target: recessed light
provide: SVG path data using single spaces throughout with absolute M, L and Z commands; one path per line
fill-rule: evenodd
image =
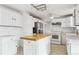
M 46 9 L 46 4 L 31 4 L 34 8 L 40 11 L 45 11 Z
M 54 19 L 53 15 L 52 17 L 49 18 Z

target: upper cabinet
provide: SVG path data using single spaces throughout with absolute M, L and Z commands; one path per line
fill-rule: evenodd
M 12 21 L 12 25 L 17 26 L 21 26 L 22 24 L 22 15 L 16 12 L 13 12 Z
M 77 26 L 79 26 L 79 9 L 77 7 L 74 11 L 74 24 Z
M 22 15 L 18 12 L 8 8 L 0 6 L 0 25 L 4 25 L 15 26 L 21 26 Z

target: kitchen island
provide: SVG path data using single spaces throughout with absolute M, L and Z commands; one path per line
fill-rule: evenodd
M 51 35 L 37 34 L 34 35 L 21 37 L 22 40 L 23 38 L 23 45 L 24 55 L 46 55 L 50 54 L 50 43 Z

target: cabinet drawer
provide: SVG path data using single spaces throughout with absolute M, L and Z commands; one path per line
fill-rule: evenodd
M 8 28 L 6 27 L 0 27 L 0 35 L 8 35 L 9 33 L 8 32 Z
M 18 35 L 18 37 L 21 33 L 21 28 L 10 27 L 8 28 L 9 34 L 10 35 Z
M 33 46 L 37 44 L 35 44 L 36 42 L 35 41 L 25 40 L 24 41 L 24 45 L 26 45 Z

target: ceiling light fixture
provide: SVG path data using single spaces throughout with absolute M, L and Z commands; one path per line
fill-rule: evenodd
M 45 11 L 46 9 L 46 4 L 31 4 L 34 8 L 40 11 Z
M 49 18 L 54 19 L 53 15 L 52 17 Z

